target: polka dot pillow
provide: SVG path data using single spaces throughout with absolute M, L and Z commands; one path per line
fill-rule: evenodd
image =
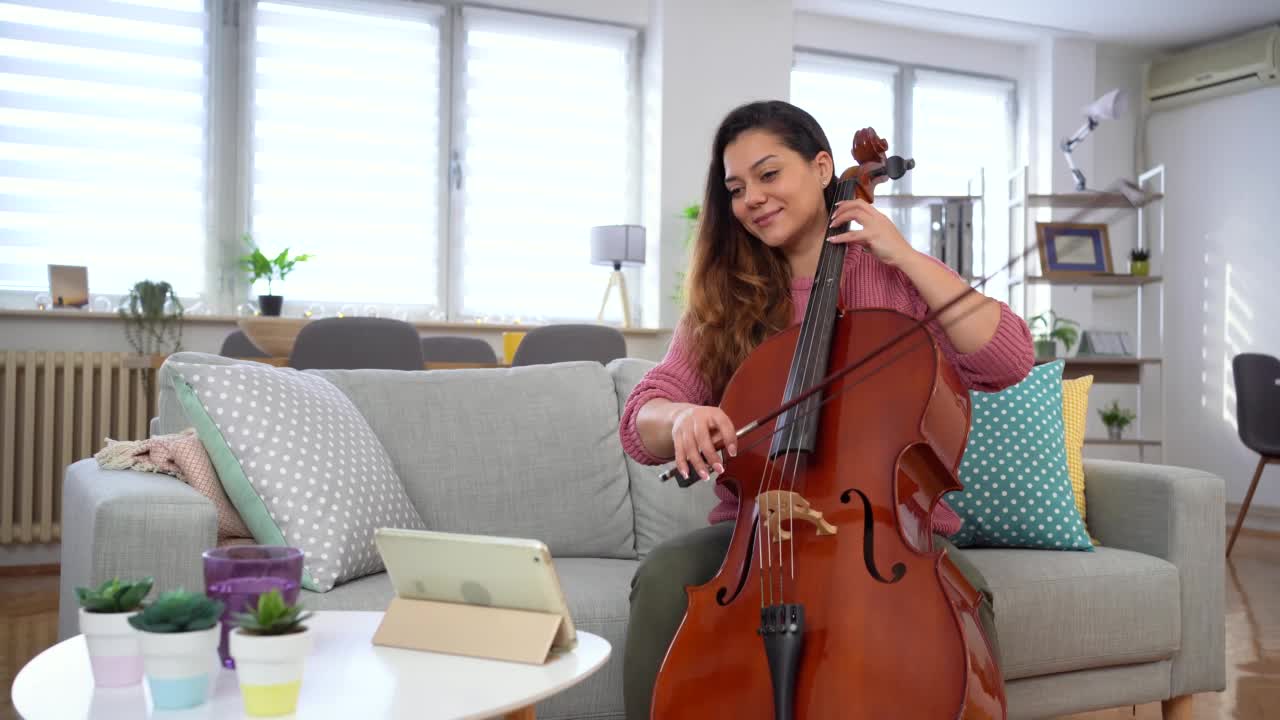
M 298 546 L 304 553 L 303 586 L 318 592 L 385 569 L 373 540 L 378 527 L 425 529 L 381 443 L 359 411 L 337 387 L 321 377 L 291 369 L 248 365 L 209 365 L 168 362 L 179 401 L 208 452 L 229 497 L 259 544 Z
M 1093 550 L 1075 502 L 1067 464 L 1064 436 L 1062 375 L 1064 363 L 1060 360 L 1034 367 L 1024 381 L 996 393 L 971 391 L 972 405 L 970 433 L 959 473 L 964 490 L 947 494 L 946 500 L 962 518 L 962 529 L 950 538 L 959 547 L 984 546 L 1071 550 Z

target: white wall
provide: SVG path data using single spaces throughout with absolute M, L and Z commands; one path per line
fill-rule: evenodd
M 1152 163 L 1164 163 L 1167 173 L 1167 248 L 1164 267 L 1152 267 L 1165 275 L 1168 296 L 1166 369 L 1169 387 L 1167 415 L 1169 463 L 1201 468 L 1226 478 L 1228 502 L 1241 502 L 1258 458 L 1240 443 L 1234 425 L 1235 401 L 1230 368 L 1231 357 L 1240 352 L 1259 352 L 1280 356 L 1280 297 L 1275 293 L 1276 269 L 1280 267 L 1280 147 L 1277 120 L 1280 116 L 1280 87 L 1271 87 L 1152 115 L 1147 132 Z M 1253 503 L 1280 507 L 1280 478 L 1273 467 L 1265 472 Z

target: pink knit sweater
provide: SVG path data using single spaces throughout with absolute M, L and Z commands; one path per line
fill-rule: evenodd
M 640 463 L 655 465 L 672 461 L 652 455 L 639 438 L 635 416 L 644 404 L 655 398 L 701 405 L 718 404 L 705 381 L 696 370 L 686 336 L 686 328 L 682 323 L 676 330 L 663 361 L 649 370 L 632 391 L 624 407 L 620 423 L 620 436 L 625 452 Z M 1033 346 L 1026 323 L 1001 302 L 1001 319 L 995 334 L 983 348 L 966 355 L 958 352 L 936 320 L 926 325 L 968 388 L 994 393 L 1026 378 L 1034 362 Z M 860 246 L 849 246 L 841 278 L 841 301 L 849 309 L 886 308 L 897 310 L 918 319 L 929 313 L 929 307 L 904 273 L 881 262 Z M 714 489 L 721 502 L 709 513 L 708 522 L 715 523 L 736 518 L 738 500 L 729 489 L 717 483 Z M 960 529 L 961 520 L 943 500 L 933 514 L 934 531 L 949 536 Z M 813 283 L 812 278 L 794 278 L 791 290 L 796 324 L 802 320 Z

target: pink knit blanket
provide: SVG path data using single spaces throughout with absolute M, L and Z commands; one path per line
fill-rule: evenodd
M 163 435 L 135 441 L 118 441 L 106 437 L 106 446 L 94 456 L 101 468 L 108 470 L 132 470 L 170 475 L 186 483 L 214 503 L 218 517 L 217 546 L 253 544 L 254 539 L 240 515 L 226 494 L 207 453 L 193 427 L 179 433 Z

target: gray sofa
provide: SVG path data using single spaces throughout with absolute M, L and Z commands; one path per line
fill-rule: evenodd
M 311 371 L 330 379 L 353 400 L 383 442 L 415 506 L 431 529 L 541 538 L 551 546 L 577 625 L 610 641 L 614 652 L 604 668 L 582 684 L 538 705 L 538 718 L 622 718 L 622 656 L 631 579 L 641 557 L 665 538 L 703 525 L 714 498 L 707 482 L 686 490 L 657 482 L 658 468 L 640 465 L 623 454 L 617 432 L 619 411 L 630 390 L 652 363 L 621 358 L 606 367 L 590 362 L 498 369 L 415 372 L 383 371 Z M 1089 526 L 1102 545 L 1091 553 L 993 549 L 963 551 L 991 582 L 1011 718 L 1034 718 L 1166 699 L 1225 688 L 1223 483 L 1219 477 L 1187 468 L 1109 461 L 1086 461 Z M 169 476 L 129 471 L 101 471 L 90 457 L 66 468 L 59 635 L 76 633 L 74 588 L 117 576 L 155 575 L 158 589 L 202 587 L 200 552 L 216 544 L 214 505 L 189 487 Z M 323 610 L 383 610 L 392 596 L 385 572 L 302 597 L 307 606 Z M 173 433 L 187 426 L 162 367 L 160 411 L 152 432 Z M 216 356 L 182 352 L 177 360 L 224 364 L 232 361 Z

